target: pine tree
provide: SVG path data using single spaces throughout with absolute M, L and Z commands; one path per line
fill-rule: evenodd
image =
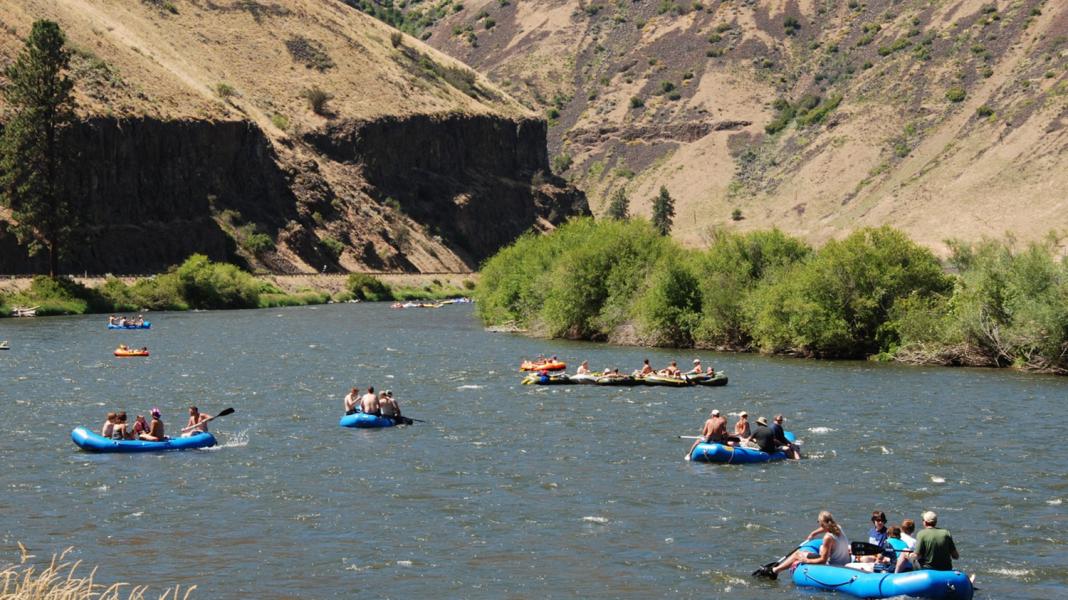
M 53 21 L 39 20 L 34 23 L 24 48 L 4 73 L 8 81 L 2 92 L 8 111 L 0 144 L 0 202 L 11 209 L 17 224 L 12 228 L 21 243 L 28 243 L 32 255 L 47 249 L 51 276 L 58 275 L 60 255 L 77 224 L 78 215 L 63 185 L 63 171 L 67 161 L 64 138 L 74 120 L 73 82 L 64 73 L 69 67 L 70 53 L 64 48 L 65 37 L 59 25 Z
M 652 220 L 654 226 L 661 234 L 666 236 L 670 233 L 675 213 L 674 206 L 674 201 L 668 192 L 665 186 L 661 186 L 658 197 L 654 199 Z
M 629 218 L 629 201 L 623 188 L 619 188 L 612 195 L 606 214 L 607 218 L 619 220 L 625 220 Z

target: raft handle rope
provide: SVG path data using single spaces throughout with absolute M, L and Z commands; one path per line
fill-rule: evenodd
M 854 575 L 848 580 L 838 584 L 833 584 L 820 581 L 814 577 L 809 573 L 807 568 L 803 569 L 803 574 L 809 579 L 818 584 L 831 589 L 836 589 L 850 584 L 854 582 L 858 579 L 859 575 Z M 880 588 L 882 582 L 880 580 Z

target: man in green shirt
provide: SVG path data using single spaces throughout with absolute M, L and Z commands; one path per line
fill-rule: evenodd
M 944 571 L 953 570 L 952 559 L 960 559 L 951 533 L 947 530 L 937 527 L 937 514 L 932 511 L 926 511 L 922 516 L 925 528 L 917 534 L 914 553 L 915 561 L 919 568 Z

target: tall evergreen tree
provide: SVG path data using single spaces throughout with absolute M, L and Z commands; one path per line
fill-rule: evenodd
M 7 83 L 2 92 L 8 111 L 0 144 L 0 201 L 12 210 L 16 225 L 13 230 L 21 243 L 28 243 L 32 255 L 42 250 L 48 251 L 50 276 L 59 274 L 59 257 L 77 224 L 78 214 L 64 185 L 63 171 L 67 161 L 64 138 L 74 120 L 73 81 L 64 74 L 69 68 L 70 53 L 65 48 L 65 37 L 59 25 L 53 21 L 39 20 L 34 23 L 24 48 L 5 72 Z
M 670 233 L 675 215 L 674 200 L 670 195 L 665 186 L 661 186 L 658 197 L 654 199 L 652 221 L 654 226 L 661 234 L 666 236 Z
M 611 219 L 621 220 L 625 220 L 629 218 L 629 200 L 626 195 L 625 190 L 621 187 L 614 192 L 611 198 L 607 211 L 606 216 Z

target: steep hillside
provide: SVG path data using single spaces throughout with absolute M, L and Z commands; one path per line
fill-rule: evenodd
M 676 236 L 689 243 L 701 243 L 711 225 L 743 229 L 776 226 L 818 242 L 863 225 L 892 224 L 940 252 L 947 237 L 1000 236 L 1008 230 L 1021 239 L 1037 239 L 1068 224 L 1068 3 L 1039 0 L 829 0 L 587 1 L 441 0 L 433 3 L 411 3 L 402 23 L 438 48 L 469 63 L 549 119 L 554 168 L 586 190 L 595 213 L 604 210 L 611 191 L 625 187 L 635 212 L 648 214 L 655 191 L 664 184 L 677 200 Z
M 281 272 L 357 269 L 465 271 L 530 227 L 549 227 L 573 212 L 585 212 L 585 197 L 548 174 L 545 122 L 468 67 L 335 0 L 11 0 L 0 13 L 0 63 L 12 60 L 35 18 L 55 19 L 64 29 L 73 52 L 72 68 L 82 122 L 73 137 L 78 160 L 68 177 L 91 223 L 90 242 L 76 247 L 68 264 L 75 270 L 134 272 L 163 268 L 196 251 Z M 0 233 L 0 272 L 22 271 L 33 265 L 8 234 Z M 326 99 L 314 111 L 312 98 Z

